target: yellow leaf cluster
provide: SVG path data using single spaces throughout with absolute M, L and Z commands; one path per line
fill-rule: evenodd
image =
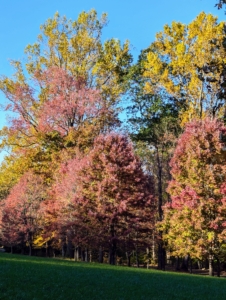
M 178 22 L 173 22 L 171 26 L 165 25 L 163 31 L 158 33 L 155 41 L 151 44 L 145 65 L 144 77 L 148 79 L 146 86 L 146 93 L 154 93 L 162 89 L 182 102 L 186 101 L 186 110 L 182 111 L 181 118 L 182 125 L 193 118 L 203 118 L 207 113 L 211 112 L 218 103 L 217 95 L 220 85 L 220 80 L 222 69 L 226 62 L 226 54 L 224 46 L 225 36 L 225 28 L 223 22 L 218 23 L 217 18 L 209 14 L 202 12 L 187 26 Z M 211 71 L 206 71 L 205 67 L 210 67 L 214 65 Z M 223 111 L 218 109 L 219 114 Z

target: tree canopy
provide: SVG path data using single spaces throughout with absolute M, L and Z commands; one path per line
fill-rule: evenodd
M 151 44 L 150 49 L 147 55 L 147 61 L 145 65 L 144 76 L 150 80 L 146 82 L 146 92 L 157 92 L 163 89 L 170 95 L 176 98 L 182 107 L 181 114 L 181 120 L 183 124 L 197 117 L 202 118 L 207 115 L 215 116 L 219 116 L 223 114 L 222 108 L 224 104 L 221 93 L 221 84 L 224 71 L 225 57 L 225 48 L 224 44 L 225 38 L 225 26 L 224 22 L 217 23 L 217 18 L 209 14 L 202 12 L 188 26 L 179 22 L 173 22 L 171 26 L 165 24 L 164 30 L 156 34 L 156 40 Z
M 7 100 L 4 110 L 9 113 L 8 124 L 0 130 L 1 148 L 9 151 L 0 167 L 0 241 L 6 248 L 31 254 L 44 249 L 46 254 L 67 256 L 76 260 L 107 262 L 114 264 L 156 265 L 160 269 L 165 269 L 166 257 L 178 265 L 181 258 L 201 264 L 209 261 L 209 274 L 213 274 L 215 261 L 218 266 L 218 276 L 226 256 L 226 151 L 225 103 L 226 95 L 226 28 L 224 22 L 219 22 L 213 15 L 202 12 L 188 25 L 177 22 L 165 26 L 148 48 L 142 50 L 137 61 L 133 64 L 129 41 L 123 43 L 113 38 L 102 42 L 102 32 L 107 23 L 107 14 L 98 17 L 96 10 L 79 13 L 77 20 L 69 20 L 57 13 L 42 25 L 36 42 L 25 47 L 25 61 L 11 61 L 16 71 L 12 78 L 4 76 L 0 77 L 0 88 Z M 127 109 L 127 121 L 119 113 Z M 219 0 L 217 4 L 219 10 L 226 2 Z

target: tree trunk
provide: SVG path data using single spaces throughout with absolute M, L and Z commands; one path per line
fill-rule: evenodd
M 72 258 L 73 256 L 73 251 L 72 244 L 71 240 L 68 240 L 66 246 L 66 257 Z
M 190 256 L 190 274 L 194 273 L 193 272 L 192 267 L 193 267 L 192 262 L 192 258 Z
M 76 247 L 75 245 L 74 252 L 74 261 L 79 261 L 79 249 L 78 244 Z
M 80 257 L 80 247 L 78 245 L 77 250 L 77 261 L 79 261 Z
M 209 263 L 208 259 L 205 259 L 204 266 L 205 264 L 205 269 L 208 269 L 209 267 Z
M 214 276 L 213 263 L 213 256 L 211 255 L 209 255 L 209 276 Z
M 189 261 L 189 255 L 185 255 L 183 258 L 181 268 L 183 271 L 188 271 Z
M 138 269 L 139 267 L 139 261 L 137 248 L 135 252 L 136 254 L 136 265 Z
M 30 241 L 29 246 L 29 256 L 32 256 L 32 243 Z
M 202 80 L 202 84 L 200 94 L 199 100 L 200 104 L 200 119 L 202 119 L 203 111 L 203 89 L 204 83 Z
M 75 246 L 74 251 L 74 261 L 78 261 L 78 257 L 77 252 L 78 252 L 78 248 L 79 247 Z
M 149 247 L 146 248 L 147 260 L 147 269 L 149 269 L 150 263 L 150 251 Z
M 109 254 L 109 264 L 114 265 L 115 265 L 115 253 L 116 253 L 114 244 L 113 243 L 110 245 Z
M 132 251 L 130 254 L 127 250 L 126 252 L 127 266 L 130 267 L 131 267 L 131 259 Z
M 83 250 L 81 250 L 81 259 L 84 263 L 85 259 L 85 251 Z
M 49 255 L 48 250 L 48 242 L 46 242 L 46 257 L 50 256 Z
M 159 269 L 164 271 L 165 269 L 166 253 L 166 252 L 163 246 L 162 241 L 160 241 L 158 247 L 158 269 Z
M 178 256 L 176 258 L 175 270 L 178 271 L 179 270 L 180 260 Z
M 130 235 L 128 235 L 128 240 L 126 237 L 125 240 L 125 250 L 127 265 L 129 267 L 131 267 L 131 258 L 132 252 L 133 251 L 129 252 L 129 242 L 128 242 L 130 238 Z
M 136 229 L 135 242 L 135 250 L 136 264 L 137 268 L 139 268 L 139 264 L 138 249 L 138 241 L 137 243 L 138 233 Z
M 115 265 L 116 248 L 116 244 L 115 233 L 114 224 L 111 224 L 110 228 L 111 238 L 110 244 L 109 255 L 109 264 L 114 265 Z
M 65 242 L 62 244 L 62 258 L 65 258 L 66 254 L 67 246 Z
M 89 249 L 85 248 L 85 262 L 88 262 L 88 250 Z
M 157 144 L 156 147 L 156 156 L 157 164 L 158 172 L 157 170 L 158 186 L 158 217 L 159 221 L 162 221 L 163 219 L 163 212 L 162 208 L 163 202 L 163 198 L 162 179 L 162 164 L 160 158 L 159 150 Z M 158 246 L 158 269 L 163 270 L 165 270 L 165 255 L 166 257 L 165 249 L 164 249 L 162 241 L 161 240 Z M 159 232 L 160 237 L 162 240 L 162 232 Z
M 29 252 L 29 256 L 33 255 L 32 254 L 32 244 L 33 236 L 32 232 L 29 231 L 28 234 L 28 238 Z
M 154 263 L 156 261 L 155 252 L 155 235 L 153 231 L 152 242 L 152 259 Z
M 91 264 L 92 260 L 92 250 L 90 250 L 89 253 L 89 261 Z
M 157 146 L 156 145 L 157 161 L 157 165 L 158 171 L 157 175 L 158 181 L 158 213 L 159 221 L 162 221 L 163 215 L 162 205 L 163 199 L 162 182 L 162 168 L 161 161 L 159 155 L 159 150 Z
M 103 263 L 103 250 L 101 245 L 99 248 L 98 261 L 99 263 Z
M 220 267 L 220 261 L 218 257 L 217 260 L 217 277 L 220 277 L 221 268 Z

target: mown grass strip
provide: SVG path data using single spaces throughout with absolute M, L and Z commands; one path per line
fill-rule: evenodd
M 226 280 L 222 278 L 214 278 L 191 275 L 132 268 L 111 266 L 107 265 L 84 263 L 77 263 L 70 261 L 14 255 L 4 253 L 0 253 L 0 300 L 23 300 L 62 299 L 66 300 L 89 299 L 117 299 L 121 300 L 126 299 L 190 299 L 225 299 L 226 291 Z

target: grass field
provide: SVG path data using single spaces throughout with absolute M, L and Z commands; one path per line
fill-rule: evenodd
M 0 253 L 0 300 L 19 300 L 52 299 L 57 300 L 62 299 L 66 300 L 89 299 L 101 299 L 105 300 L 116 299 L 120 300 L 127 299 L 143 299 L 147 300 L 152 299 L 217 299 L 226 299 L 226 279 L 222 278 L 212 278 L 195 275 L 191 275 L 132 268 L 86 263 L 78 263 L 54 259 L 32 257 Z

